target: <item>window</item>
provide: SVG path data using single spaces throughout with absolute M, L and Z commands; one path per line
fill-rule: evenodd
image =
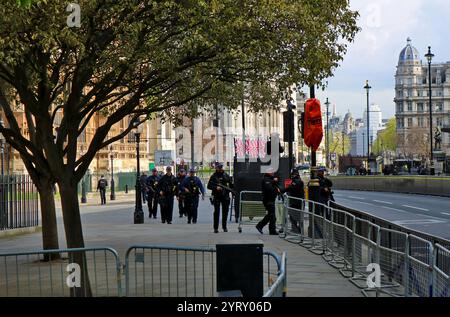
M 442 118 L 436 118 L 436 124 L 438 127 L 442 127 L 443 126 L 443 122 Z
M 413 110 L 413 106 L 412 102 L 408 102 L 408 112 L 412 112 Z
M 422 97 L 423 94 L 421 90 L 417 90 L 419 91 L 416 93 L 418 93 L 418 97 Z
M 443 110 L 443 103 L 438 103 L 436 106 L 436 111 L 442 112 Z
M 418 120 L 418 126 L 420 127 L 424 127 L 424 118 L 423 117 L 419 117 Z
M 417 106 L 417 112 L 424 112 L 424 104 L 422 103 L 418 103 Z
M 397 113 L 402 113 L 403 111 L 403 104 L 404 103 L 400 102 L 398 103 L 397 104 Z
M 404 122 L 402 118 L 398 119 L 397 120 L 397 128 L 401 129 L 404 128 Z
M 413 125 L 413 119 L 411 118 L 406 119 L 408 120 L 408 127 L 412 127 Z

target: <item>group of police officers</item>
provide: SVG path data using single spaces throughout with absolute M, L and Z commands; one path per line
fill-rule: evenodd
M 191 168 L 187 176 L 185 170 L 181 169 L 177 176 L 173 175 L 170 165 L 163 176 L 159 175 L 157 170 L 153 168 L 151 176 L 142 175 L 140 180 L 143 194 L 143 199 L 148 205 L 149 218 L 157 219 L 157 206 L 160 205 L 162 223 L 171 224 L 173 219 L 173 210 L 175 197 L 178 201 L 179 217 L 187 217 L 187 224 L 196 224 L 198 217 L 198 209 L 200 197 L 205 200 L 205 189 L 201 181 L 196 175 L 196 170 Z M 256 229 L 263 235 L 263 228 L 269 224 L 269 235 L 278 235 L 276 228 L 276 200 L 286 193 L 293 199 L 289 199 L 289 207 L 299 210 L 303 209 L 302 203 L 305 198 L 304 184 L 297 169 L 291 172 L 289 185 L 285 189 L 281 189 L 279 179 L 276 175 L 274 170 L 269 170 L 264 176 L 261 184 L 262 198 L 267 214 L 263 220 L 256 225 Z M 234 194 L 234 187 L 232 179 L 223 169 L 223 164 L 217 163 L 215 167 L 216 171 L 210 178 L 206 188 L 212 192 L 211 202 L 214 207 L 213 222 L 214 232 L 219 233 L 220 214 L 222 213 L 222 232 L 228 232 L 227 226 L 230 203 L 230 194 Z M 330 200 L 334 200 L 332 189 L 332 182 L 324 176 L 324 170 L 320 169 L 318 175 L 320 188 L 319 195 L 319 202 L 325 204 Z M 294 229 L 299 227 L 298 219 L 290 216 L 290 220 Z

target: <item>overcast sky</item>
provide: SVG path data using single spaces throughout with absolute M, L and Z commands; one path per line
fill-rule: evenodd
M 409 36 L 412 40 L 412 45 L 418 49 L 423 60 L 428 46 L 432 46 L 432 50 L 435 55 L 434 62 L 441 62 L 450 61 L 450 25 L 448 21 L 450 17 L 450 0 L 350 0 L 352 9 L 359 11 L 360 15 L 358 24 L 362 29 L 358 34 L 354 43 L 350 44 L 348 52 L 340 66 L 335 72 L 335 77 L 328 79 L 329 84 L 327 90 L 318 92 L 317 97 L 324 101 L 328 97 L 331 103 L 336 105 L 338 114 L 343 114 L 350 110 L 356 118 L 362 117 L 365 106 L 366 108 L 365 80 L 369 80 L 371 87 L 371 103 L 376 103 L 382 108 L 383 118 L 392 118 L 395 114 L 395 109 L 393 101 L 395 84 L 394 77 L 400 52 L 406 45 L 406 41 Z

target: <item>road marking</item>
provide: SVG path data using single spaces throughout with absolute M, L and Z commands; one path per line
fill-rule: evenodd
M 450 213 L 448 213 L 442 212 L 441 214 L 445 215 L 450 216 Z
M 423 211 L 429 211 L 431 210 L 427 209 L 411 206 L 407 205 L 401 205 L 404 207 L 410 208 Z
M 363 202 L 357 202 L 357 203 L 366 205 L 375 206 L 374 204 Z
M 441 221 L 433 219 L 424 219 L 420 220 L 411 220 L 395 221 L 392 223 L 399 225 L 418 225 L 435 224 L 439 224 L 446 223 L 446 221 Z
M 408 213 L 409 215 L 409 212 L 402 210 L 394 208 L 383 206 L 382 208 L 395 211 L 403 213 Z
M 379 200 L 374 200 L 374 202 L 383 203 L 384 204 L 393 205 L 393 203 Z
M 365 198 L 359 197 L 349 196 L 348 198 L 361 200 L 365 200 Z

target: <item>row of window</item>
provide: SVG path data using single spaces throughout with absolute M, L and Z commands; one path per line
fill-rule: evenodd
M 398 91 L 397 89 L 397 98 L 401 98 L 406 97 L 404 98 L 424 97 L 429 97 L 429 90 L 417 90 L 409 89 L 404 91 L 404 90 L 399 89 Z M 434 89 L 433 91 L 432 89 L 432 97 L 440 97 L 444 96 L 444 92 L 442 88 L 438 90 Z
M 408 78 L 404 79 L 400 78 L 397 79 L 397 85 L 406 85 L 421 84 L 423 85 L 428 84 L 428 73 L 426 76 L 421 78 L 419 77 Z M 442 77 L 441 75 L 437 77 L 436 76 L 432 76 L 432 84 L 436 84 L 437 83 L 442 84 L 446 82 L 446 78 L 445 73 Z
M 429 119 L 424 117 L 420 117 L 416 118 L 397 118 L 397 127 L 400 128 L 408 128 L 417 127 L 424 128 L 429 127 Z M 433 126 L 436 127 L 443 127 L 443 118 L 439 117 L 435 118 L 433 118 Z
M 425 103 L 421 102 L 417 103 L 409 102 L 406 103 L 402 102 L 397 102 L 397 110 L 396 108 L 397 113 L 408 112 L 414 112 L 414 111 L 418 112 L 422 112 L 429 111 L 429 103 Z M 444 111 L 444 104 L 443 102 L 434 103 L 432 108 L 434 112 L 440 112 Z M 405 103 L 406 105 L 406 110 L 405 107 Z

